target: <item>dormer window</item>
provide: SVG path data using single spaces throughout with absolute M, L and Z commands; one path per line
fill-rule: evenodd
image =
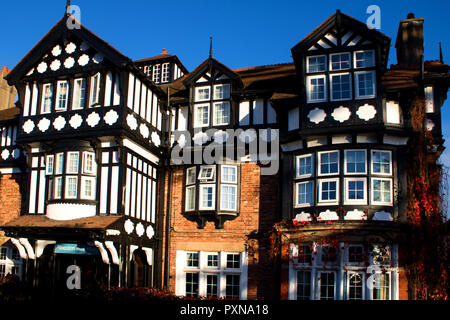
M 162 81 L 160 82 L 164 83 L 169 82 L 169 63 L 165 63 L 163 64 L 162 65 Z
M 325 72 L 326 70 L 326 58 L 325 54 L 320 56 L 312 56 L 307 58 L 307 71 L 308 73 Z
M 100 73 L 98 73 L 92 77 L 91 80 L 90 100 L 90 102 L 89 106 L 92 107 L 99 103 L 100 89 Z
M 217 100 L 229 99 L 230 97 L 230 86 L 229 84 L 225 84 L 223 85 L 215 85 L 214 88 L 214 99 Z
M 64 81 L 58 81 L 57 84 L 57 98 L 55 107 L 55 111 L 63 111 L 67 110 L 69 85 L 67 80 L 62 80 Z
M 372 50 L 368 50 L 364 51 L 358 51 L 354 52 L 354 68 L 365 68 L 374 67 L 375 65 L 375 58 L 374 51 Z
M 153 66 L 153 74 L 152 78 L 153 82 L 158 83 L 160 82 L 161 70 L 161 65 L 159 64 Z
M 43 91 L 41 105 L 41 114 L 50 113 L 53 99 L 53 86 L 51 83 L 47 83 L 43 85 Z
M 210 87 L 197 87 L 195 91 L 195 101 L 205 101 L 210 100 Z
M 74 88 L 73 99 L 72 110 L 76 110 L 85 108 L 85 104 L 86 96 L 85 98 L 86 92 L 86 81 L 83 77 L 79 79 L 75 79 L 74 82 Z

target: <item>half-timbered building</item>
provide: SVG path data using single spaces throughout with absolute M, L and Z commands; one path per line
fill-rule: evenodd
M 69 265 L 78 265 L 85 274 L 89 271 L 96 275 L 89 285 L 102 283 L 106 286 L 129 285 L 154 285 L 154 262 L 158 256 L 157 223 L 159 219 L 158 208 L 160 199 L 157 181 L 161 172 L 163 133 L 163 92 L 128 58 L 80 24 L 78 28 L 69 28 L 72 15 L 66 14 L 6 77 L 10 85 L 15 85 L 19 94 L 20 117 L 15 127 L 5 127 L 5 140 L 13 135 L 26 153 L 27 188 L 23 195 L 25 197 L 23 215 L 5 224 L 3 229 L 17 247 L 28 268 L 27 276 L 33 275 L 40 286 L 66 286 L 65 272 Z M 6 160 L 17 155 L 10 143 L 3 153 Z M 88 277 L 81 275 L 83 283 Z
M 441 61 L 423 61 L 423 20 L 411 16 L 401 21 L 396 41 L 397 64 L 387 67 L 391 38 L 338 10 L 291 49 L 293 62 L 280 64 L 232 69 L 210 55 L 190 73 L 176 55 L 168 55 L 165 48 L 160 56 L 132 61 L 83 26 L 69 29 L 71 15 L 66 14 L 5 78 L 18 89 L 18 107 L 0 112 L 2 131 L 0 169 L 25 176 L 20 217 L 2 223 L 2 228 L 23 260 L 25 278 L 41 286 L 64 288 L 70 265 L 81 267 L 84 288 L 98 282 L 110 286 L 164 286 L 177 295 L 254 299 L 260 298 L 361 300 L 408 299 L 408 280 L 402 253 L 408 249 L 404 241 L 408 194 L 408 150 L 414 129 L 411 109 L 416 97 L 424 100 L 425 125 L 435 141 L 428 155 L 435 163 L 443 149 L 440 113 L 449 85 L 449 67 Z

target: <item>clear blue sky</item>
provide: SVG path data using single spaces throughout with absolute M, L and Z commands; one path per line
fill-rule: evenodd
M 414 12 L 416 16 L 425 18 L 424 30 L 425 34 L 425 60 L 433 60 L 439 58 L 438 43 L 442 42 L 445 63 L 450 63 L 450 1 L 443 0 L 375 1 L 335 1 L 327 0 L 315 1 L 287 0 L 226 0 L 154 1 L 132 0 L 121 1 L 91 0 L 71 0 L 72 4 L 81 6 L 81 23 L 133 60 L 159 55 L 164 47 L 171 54 L 176 54 L 190 71 L 198 65 L 209 55 L 209 36 L 214 38 L 214 57 L 231 68 L 236 68 L 286 62 L 291 62 L 290 49 L 322 22 L 338 9 L 359 20 L 365 22 L 369 16 L 366 12 L 367 6 L 375 4 L 381 8 L 381 32 L 392 38 L 389 64 L 395 63 L 395 41 L 399 20 L 404 19 L 409 12 Z M 0 66 L 5 65 L 12 69 L 20 60 L 47 32 L 64 14 L 66 0 L 6 1 L 2 0 L 0 6 L 1 17 L 0 22 L 1 37 L 0 56 Z M 450 102 L 445 102 L 443 110 L 443 130 L 446 146 L 450 148 Z M 442 156 L 442 162 L 450 167 L 450 149 Z

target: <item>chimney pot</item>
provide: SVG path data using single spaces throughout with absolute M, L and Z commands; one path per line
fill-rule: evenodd
M 167 55 L 167 51 L 164 47 L 162 53 L 163 55 Z
M 414 19 L 415 18 L 415 14 L 414 13 L 410 13 L 407 15 L 407 19 Z
M 8 68 L 5 66 L 3 66 L 2 69 L 2 71 L 7 72 L 9 72 Z

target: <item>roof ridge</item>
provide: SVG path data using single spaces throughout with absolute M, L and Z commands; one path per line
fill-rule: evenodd
M 264 65 L 258 66 L 246 67 L 234 69 L 231 69 L 235 72 L 239 72 L 243 71 L 252 70 L 259 68 L 269 67 L 276 66 L 288 65 L 292 65 L 295 63 L 291 62 L 288 62 L 284 63 L 280 63 Z

